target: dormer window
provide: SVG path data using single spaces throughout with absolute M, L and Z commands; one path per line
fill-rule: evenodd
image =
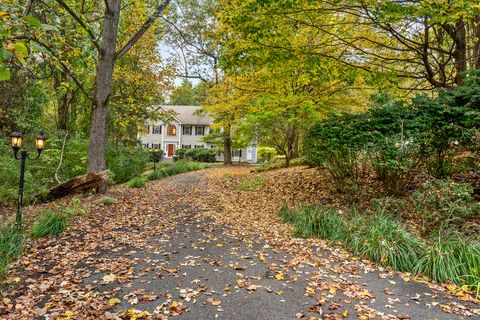
M 168 125 L 167 130 L 167 135 L 170 136 L 176 136 L 176 126 L 174 125 Z

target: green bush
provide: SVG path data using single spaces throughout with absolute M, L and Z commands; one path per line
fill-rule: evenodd
M 347 227 L 346 223 L 336 210 L 320 206 L 314 207 L 306 207 L 292 214 L 293 223 L 296 227 L 295 235 L 303 237 L 311 237 L 313 236 L 329 240 L 336 241 L 345 239 L 347 232 Z
M 480 274 L 480 247 L 478 243 L 466 241 L 465 238 L 458 234 L 445 235 L 440 231 L 434 239 L 434 240 L 416 266 L 414 271 L 424 275 L 437 282 L 441 283 L 449 280 L 457 284 L 468 284 L 475 285 L 476 279 Z
M 148 179 L 152 181 L 153 180 L 158 180 L 168 176 L 169 175 L 167 171 L 168 170 L 164 168 L 160 168 L 155 171 L 151 172 L 148 176 Z
M 412 176 L 417 172 L 420 165 L 417 148 L 413 143 L 407 143 L 399 139 L 387 139 L 374 144 L 370 149 L 369 153 L 370 161 L 379 179 L 383 185 L 388 195 L 395 196 L 402 195 L 412 188 L 414 180 Z
M 149 155 L 148 151 L 138 147 L 134 148 L 118 145 L 120 146 L 109 146 L 107 153 L 107 168 L 114 173 L 114 178 L 116 183 L 123 183 L 143 173 L 149 161 Z
M 277 154 L 277 153 L 275 149 L 271 147 L 265 147 L 261 146 L 263 147 L 258 147 L 257 152 L 258 161 L 262 163 L 271 161 L 271 159 L 272 161 Z
M 0 224 L 0 278 L 4 278 L 7 265 L 17 258 L 23 250 L 25 242 L 25 235 L 22 229 L 15 226 L 4 223 Z
M 358 189 L 361 169 L 363 162 L 362 152 L 363 148 L 371 139 L 370 135 L 362 130 L 367 120 L 366 114 L 357 113 L 359 114 L 349 114 L 333 115 L 325 120 L 318 123 L 313 127 L 307 135 L 304 144 L 305 144 L 306 160 L 313 165 L 326 169 L 331 184 L 340 192 L 350 194 L 355 194 Z
M 207 163 L 216 161 L 216 154 L 215 150 L 203 148 L 193 148 L 191 149 L 176 149 L 174 157 L 174 161 L 185 160 L 189 160 L 199 162 L 207 162 Z
M 358 215 L 351 220 L 349 227 L 349 231 L 345 241 L 347 248 L 356 255 L 367 258 L 384 266 L 389 266 L 397 270 L 407 272 L 412 272 L 417 264 L 425 249 L 424 243 L 405 230 L 402 225 L 390 216 L 381 212 L 373 215 Z
M 128 182 L 128 186 L 131 188 L 140 188 L 145 186 L 147 182 L 147 179 L 143 177 L 135 177 Z
M 69 215 L 66 211 L 60 210 L 55 211 L 53 210 L 46 210 L 38 215 L 32 226 L 30 230 L 30 235 L 35 238 L 44 237 L 50 235 L 57 235 L 61 233 L 67 228 Z
M 475 214 L 480 214 L 480 206 L 473 197 L 473 188 L 470 184 L 464 183 L 459 183 L 449 180 L 430 180 L 419 190 L 412 195 L 411 199 L 414 204 L 416 212 L 422 221 L 424 233 L 457 226 L 465 219 Z
M 480 126 L 480 112 L 479 103 L 480 77 L 474 75 L 467 78 L 466 85 L 449 90 L 440 90 L 437 97 L 418 96 L 408 105 L 400 101 L 383 96 L 373 96 L 371 108 L 367 112 L 351 114 L 333 114 L 313 126 L 306 135 L 304 145 L 307 161 L 316 166 L 326 169 L 331 182 L 339 192 L 353 193 L 357 190 L 363 165 L 370 162 L 377 172 L 379 178 L 390 195 L 396 195 L 411 187 L 412 173 L 418 168 L 426 168 L 434 177 L 446 177 L 459 170 L 454 165 L 454 155 L 466 150 L 477 151 L 477 133 Z M 468 166 L 462 169 L 469 170 Z

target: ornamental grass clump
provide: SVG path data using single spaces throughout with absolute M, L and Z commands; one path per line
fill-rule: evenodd
M 445 234 L 439 231 L 432 240 L 433 241 L 417 264 L 414 271 L 418 273 L 422 274 L 439 283 L 450 281 L 460 285 L 465 284 L 478 287 L 478 281 L 480 277 L 480 246 L 478 242 L 469 240 L 457 233 Z
M 345 241 L 346 247 L 354 254 L 371 260 L 379 263 L 384 266 L 389 266 L 397 270 L 407 272 L 412 272 L 425 251 L 425 246 L 423 242 L 407 231 L 404 228 L 398 221 L 384 212 L 380 212 L 372 216 L 362 215 L 355 216 L 350 222 L 349 231 Z
M 347 226 L 344 220 L 336 210 L 320 206 L 316 206 L 314 207 L 304 207 L 295 214 L 294 224 L 296 227 L 295 235 L 302 237 L 317 237 L 324 239 L 335 241 L 342 240 L 346 237 L 347 230 Z
M 0 224 L 0 278 L 4 278 L 7 265 L 17 258 L 23 250 L 25 242 L 25 235 L 22 229 L 10 224 Z
M 65 211 L 61 210 L 46 210 L 38 215 L 30 230 L 30 235 L 34 238 L 39 238 L 51 235 L 58 235 L 62 233 L 66 229 L 68 225 L 69 214 Z
M 169 175 L 166 169 L 164 168 L 162 168 L 152 172 L 148 175 L 148 179 L 152 181 L 153 180 L 159 180 L 165 177 L 168 177 Z

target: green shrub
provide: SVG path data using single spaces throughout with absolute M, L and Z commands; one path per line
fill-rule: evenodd
M 350 114 L 332 115 L 325 120 L 318 123 L 310 130 L 305 139 L 305 146 L 306 160 L 313 165 L 326 169 L 331 184 L 340 192 L 354 195 L 358 190 L 360 175 L 363 162 L 362 151 L 364 146 L 370 142 L 371 138 L 368 132 L 363 132 L 364 123 L 368 120 L 366 114 L 357 113 L 359 114 Z
M 103 196 L 98 202 L 99 204 L 107 206 L 112 205 L 116 203 L 117 203 L 117 199 L 112 197 L 107 196 Z
M 8 264 L 15 260 L 19 256 L 23 250 L 25 242 L 25 235 L 22 229 L 15 226 L 10 225 L 6 224 L 0 224 L 0 278 L 5 277 L 5 270 Z
M 66 228 L 68 224 L 68 220 L 69 216 L 68 213 L 62 210 L 55 211 L 51 210 L 46 210 L 38 215 L 32 226 L 30 230 L 30 235 L 35 238 L 44 237 L 50 235 L 57 235 L 63 232 Z
M 449 280 L 457 284 L 461 284 L 466 283 L 475 284 L 475 279 L 472 275 L 479 276 L 480 260 L 480 248 L 477 243 L 471 243 L 459 234 L 444 235 L 443 232 L 439 232 L 436 236 L 424 255 L 419 261 L 415 268 L 414 272 L 422 274 L 439 283 L 445 282 Z
M 156 169 L 158 170 L 152 172 L 148 175 L 148 179 L 152 181 L 153 180 L 158 180 L 168 176 L 168 174 L 167 169 L 163 168 L 159 169 Z
M 307 237 L 315 236 L 324 239 L 335 241 L 342 240 L 346 237 L 347 227 L 346 223 L 336 210 L 327 208 L 325 207 L 318 206 L 314 207 L 306 207 L 293 214 L 293 222 L 297 229 L 295 233 L 296 236 Z
M 194 148 L 190 149 L 176 149 L 174 157 L 174 161 L 185 160 L 189 160 L 199 162 L 215 162 L 216 160 L 216 154 L 215 150 L 204 148 Z
M 135 177 L 128 182 L 128 186 L 132 188 L 140 188 L 145 186 L 147 182 L 146 178 L 142 177 Z
M 256 177 L 256 178 L 245 181 L 238 184 L 238 188 L 245 191 L 250 191 L 259 187 L 263 186 L 267 181 L 267 179 L 263 177 Z
M 143 173 L 149 161 L 149 155 L 148 151 L 139 147 L 134 148 L 118 145 L 120 146 L 109 146 L 107 153 L 107 168 L 114 173 L 114 178 L 116 183 L 124 183 Z
M 412 272 L 417 264 L 425 249 L 422 242 L 404 229 L 402 225 L 390 216 L 380 212 L 372 216 L 358 215 L 352 219 L 346 239 L 345 243 L 348 249 L 356 255 L 367 258 L 384 266 L 389 266 L 397 270 L 407 272 Z
M 426 183 L 421 190 L 414 193 L 411 198 L 414 204 L 416 212 L 422 220 L 423 228 L 424 232 L 428 232 L 458 226 L 464 219 L 476 214 L 480 214 L 480 205 L 473 199 L 473 188 L 470 184 L 464 183 L 459 183 L 449 180 L 431 180 Z
M 385 139 L 374 144 L 370 149 L 369 155 L 371 163 L 376 172 L 378 178 L 383 185 L 388 195 L 395 196 L 402 195 L 412 188 L 414 180 L 413 177 L 420 165 L 420 160 L 417 154 L 417 147 L 412 143 L 407 143 L 399 139 Z
M 173 157 L 174 161 L 178 161 L 184 159 L 185 159 L 185 153 L 190 149 L 186 149 L 180 148 L 181 149 L 176 149 Z
M 263 147 L 258 147 L 257 152 L 258 161 L 262 163 L 271 161 L 271 159 L 272 161 L 277 154 L 277 153 L 275 149 L 271 147 L 265 147 L 261 146 Z

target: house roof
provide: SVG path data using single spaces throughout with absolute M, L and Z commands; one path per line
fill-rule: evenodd
M 175 113 L 175 117 L 181 124 L 188 125 L 210 125 L 214 119 L 210 116 L 206 114 L 197 114 L 203 109 L 199 106 L 163 106 L 161 107 L 167 111 L 172 111 Z

